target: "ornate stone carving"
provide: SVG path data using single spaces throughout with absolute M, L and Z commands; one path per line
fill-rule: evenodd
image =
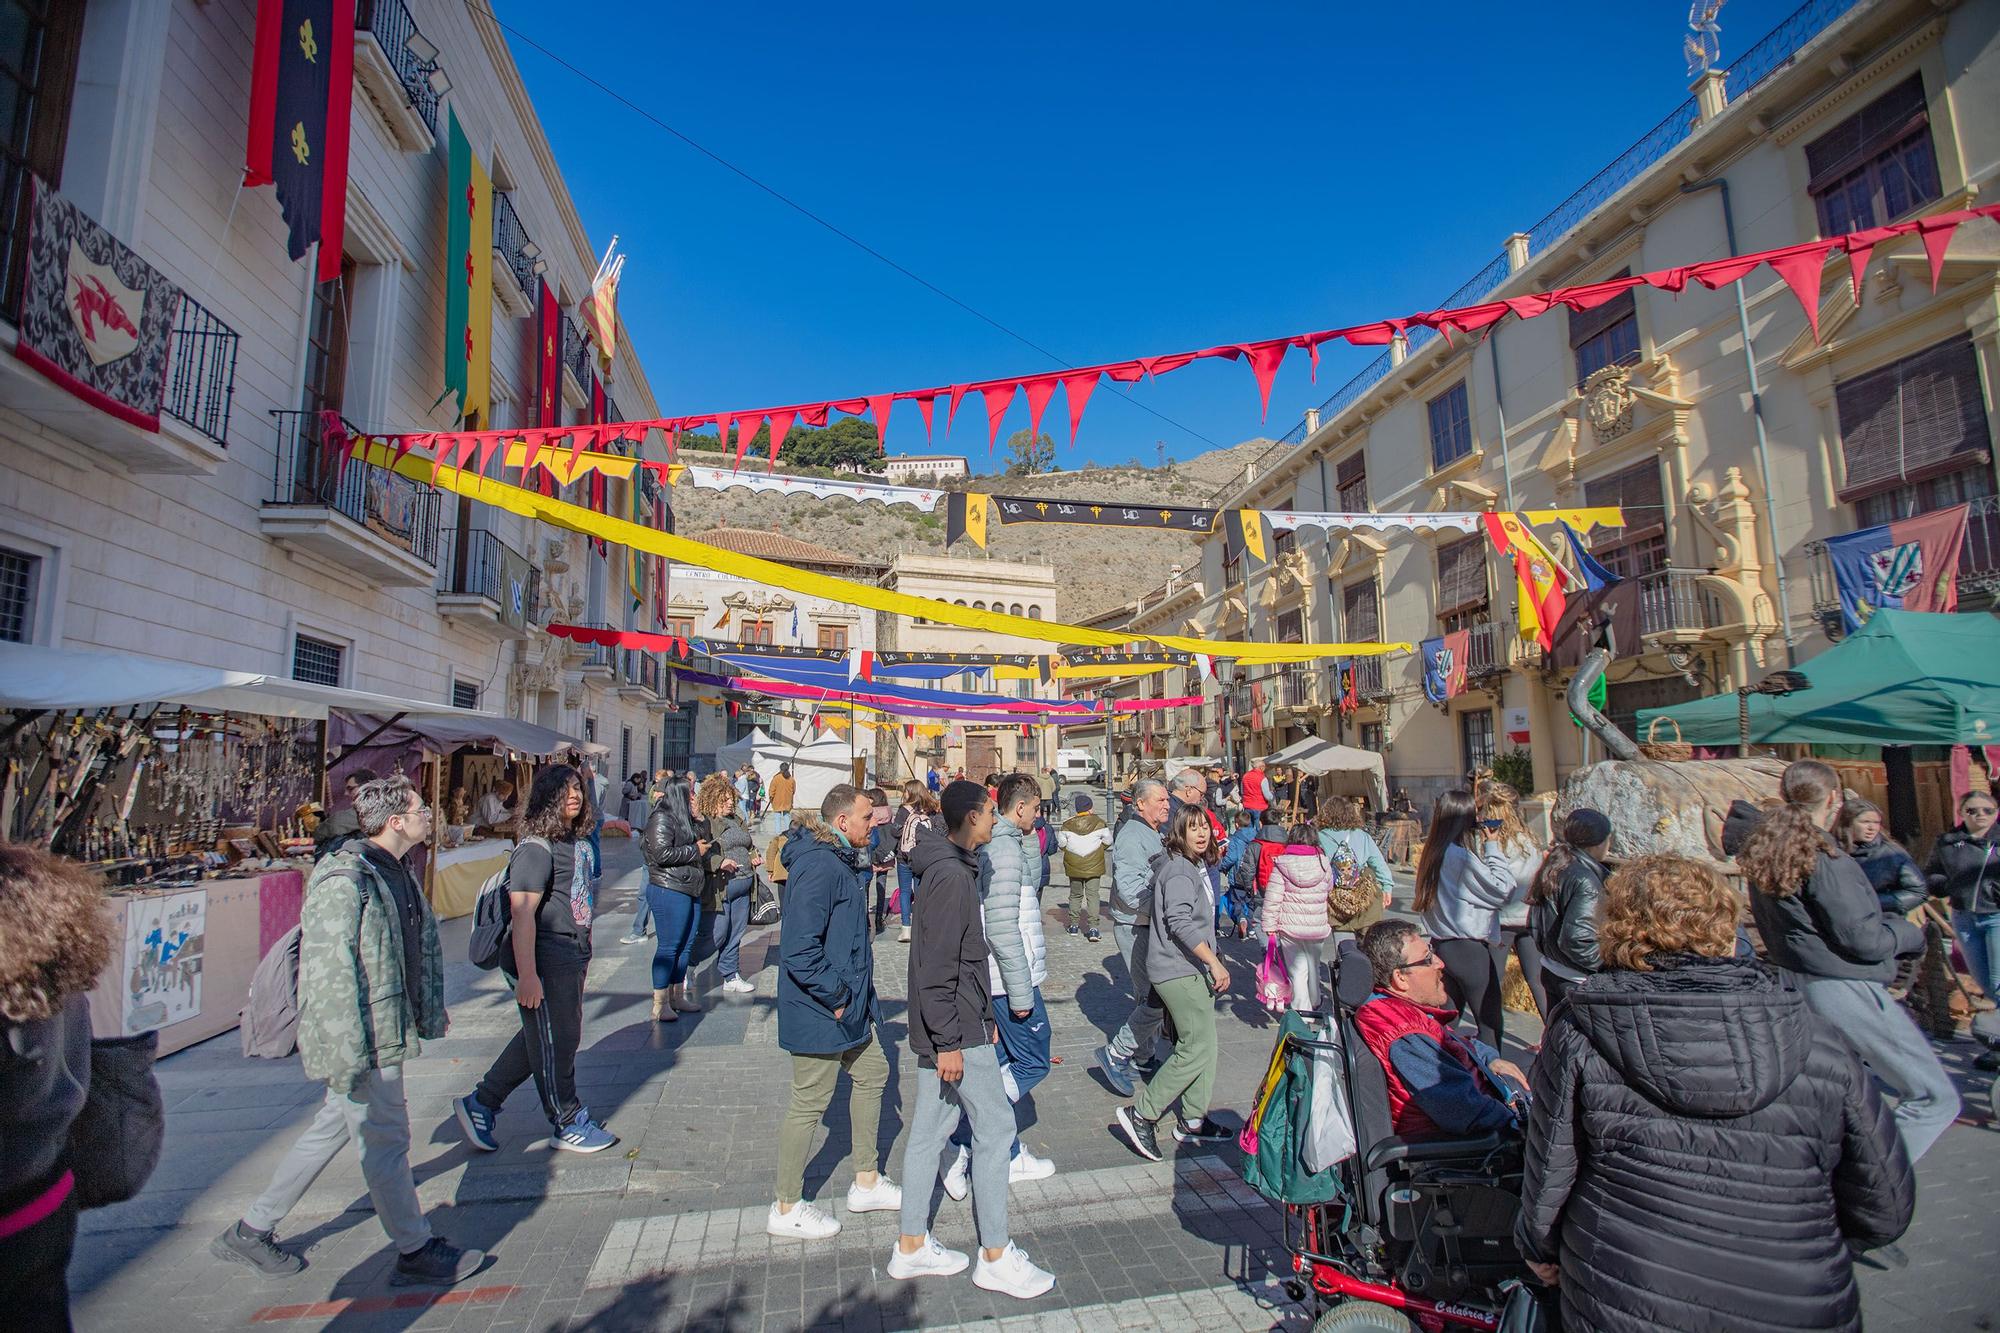
M 546 539 L 543 566 L 546 574 L 555 575 L 567 572 L 570 567 L 568 542 L 566 538 L 550 537 Z
M 1631 428 L 1636 397 L 1629 368 L 1623 365 L 1610 365 L 1593 372 L 1585 381 L 1581 391 L 1586 413 L 1599 439 L 1607 441 L 1617 438 Z

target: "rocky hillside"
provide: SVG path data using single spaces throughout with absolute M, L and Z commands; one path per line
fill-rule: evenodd
M 713 492 L 682 485 L 672 492 L 677 531 L 692 538 L 715 527 L 769 528 L 864 559 L 886 562 L 901 552 L 941 555 L 944 549 L 944 509 L 926 515 L 910 507 L 758 494 L 743 490 Z M 1196 546 L 1187 536 L 1049 525 L 992 529 L 988 550 L 994 558 L 1047 561 L 1055 567 L 1060 590 L 1059 619 L 1075 623 L 1130 599 L 1164 581 L 1171 563 L 1193 564 Z M 1160 467 L 1098 467 L 1026 477 L 974 477 L 968 489 L 1066 499 L 1107 497 L 1115 501 L 1186 506 L 1202 504 L 1270 447 L 1267 440 L 1256 439 Z M 727 466 L 726 458 L 683 451 L 683 462 Z M 962 542 L 958 554 L 976 554 L 976 548 Z

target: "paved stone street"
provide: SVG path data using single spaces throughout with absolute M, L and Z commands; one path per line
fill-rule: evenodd
M 813 1247 L 765 1236 L 776 1122 L 789 1088 L 789 1066 L 775 1043 L 775 929 L 754 933 L 742 963 L 758 994 L 725 1000 L 675 1026 L 647 1021 L 650 947 L 619 945 L 639 875 L 635 843 L 612 839 L 578 1076 L 584 1098 L 623 1142 L 594 1158 L 554 1155 L 530 1086 L 508 1103 L 496 1155 L 469 1153 L 447 1102 L 470 1087 L 516 1023 L 502 983 L 460 962 L 448 969 L 453 1031 L 407 1070 L 419 1191 L 442 1235 L 492 1252 L 488 1268 L 464 1288 L 442 1295 L 387 1286 L 392 1254 L 372 1216 L 354 1155 L 338 1158 L 280 1232 L 312 1265 L 296 1279 L 272 1282 L 211 1258 L 206 1244 L 253 1199 L 319 1099 L 295 1063 L 243 1060 L 232 1034 L 161 1062 L 170 1115 L 166 1154 L 146 1194 L 128 1204 L 87 1214 L 72 1277 L 80 1329 L 212 1329 L 254 1323 L 330 1329 L 936 1329 L 1003 1319 L 1002 1328 L 1298 1329 L 1308 1325 L 1272 1276 L 1286 1270 L 1275 1211 L 1237 1178 L 1234 1146 L 1144 1164 L 1110 1130 L 1116 1104 L 1089 1057 L 1126 1010 L 1123 970 L 1107 937 L 1098 947 L 1063 932 L 1060 883 L 1047 891 L 1051 974 L 1045 990 L 1060 1064 L 1036 1092 L 1026 1143 L 1058 1163 L 1058 1176 L 1011 1191 L 1009 1224 L 1020 1245 L 1059 1277 L 1054 1293 L 1028 1304 L 989 1296 L 963 1278 L 896 1283 L 881 1271 L 896 1229 L 895 1214 L 843 1215 L 845 1121 L 824 1138 L 808 1171 L 808 1192 L 843 1216 L 843 1233 Z M 1917 1225 L 1904 1243 L 1909 1269 L 1863 1274 L 1870 1329 L 1983 1329 L 1996 1301 L 1991 1259 L 2000 1244 L 1991 1198 L 2000 1187 L 1990 1125 L 1956 1125 L 1924 1161 Z M 1226 946 L 1239 982 L 1223 1023 L 1218 1101 L 1226 1113 L 1246 1101 L 1270 1051 L 1271 1020 L 1248 996 L 1257 943 Z M 878 938 L 878 965 L 892 1065 L 904 1069 L 905 952 L 892 930 Z M 939 1194 L 935 1231 L 956 1249 L 973 1244 L 971 1208 Z M 903 1121 L 895 1079 L 879 1136 L 885 1168 L 900 1180 Z M 447 959 L 463 958 L 464 921 L 446 926 Z M 1967 1095 L 1968 1118 L 1989 1119 L 1984 1090 Z M 1509 1017 L 1533 1041 L 1534 1021 Z

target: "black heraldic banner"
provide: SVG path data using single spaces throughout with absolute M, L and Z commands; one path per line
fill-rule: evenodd
M 1095 501 L 1079 501 L 960 492 L 949 495 L 947 505 L 947 547 L 963 537 L 984 549 L 990 524 L 1054 523 L 1206 533 L 1213 529 L 1216 512 L 1213 508 L 1113 505 Z
M 91 405 L 145 430 L 156 431 L 164 391 L 171 331 L 183 293 L 110 233 L 35 178 L 32 222 L 16 356 Z

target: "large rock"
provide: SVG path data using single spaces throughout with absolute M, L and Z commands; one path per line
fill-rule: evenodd
M 1609 760 L 1575 771 L 1564 784 L 1555 811 L 1556 828 L 1574 807 L 1592 807 L 1606 814 L 1613 826 L 1611 856 L 1617 860 L 1655 852 L 1672 852 L 1708 861 L 1728 870 L 1734 865 L 1722 852 L 1720 838 L 1723 820 L 1733 799 L 1759 802 L 1777 797 L 1784 762 L 1770 758 L 1683 761 Z

